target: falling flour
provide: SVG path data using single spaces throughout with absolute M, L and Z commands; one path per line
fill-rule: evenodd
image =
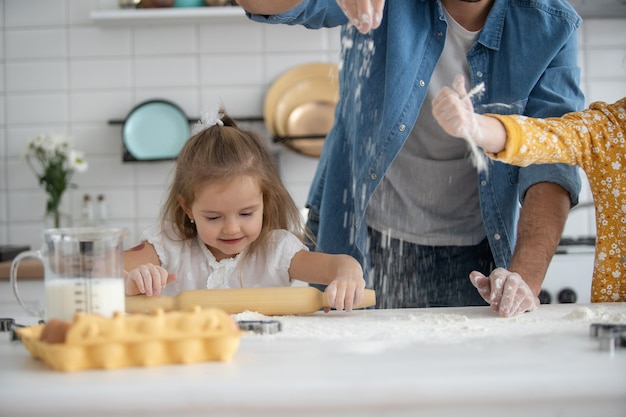
M 340 72 L 346 63 L 345 57 L 354 47 L 361 56 L 361 63 L 359 68 L 347 68 L 347 70 L 356 72 L 360 78 L 369 78 L 372 60 L 375 53 L 375 45 L 371 31 L 370 33 L 357 37 L 354 36 L 357 30 L 353 25 L 349 24 L 346 28 L 345 33 L 341 40 L 342 48 L 342 54 L 338 66 Z M 359 82 L 354 91 L 354 101 L 356 104 L 356 110 L 361 112 L 361 95 L 362 87 Z
M 470 149 L 472 162 L 479 172 L 485 172 L 488 168 L 487 164 L 487 160 L 481 150 L 477 146 L 474 141 L 473 138 L 476 134 L 480 134 L 480 130 L 476 129 L 476 132 L 468 132 L 466 131 L 464 135 L 467 139 Z M 472 97 L 478 94 L 482 94 L 485 90 L 485 86 L 483 82 L 481 82 L 470 90 L 463 99 L 467 98 L 471 100 Z

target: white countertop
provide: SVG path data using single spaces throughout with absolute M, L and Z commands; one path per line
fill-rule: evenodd
M 499 318 L 486 307 L 388 310 L 318 313 L 306 316 L 264 317 L 248 312 L 234 316 L 238 319 L 276 319 L 282 322 L 282 331 L 274 335 L 243 334 L 240 347 L 232 361 L 109 370 L 93 370 L 65 373 L 51 370 L 30 356 L 20 342 L 11 342 L 7 334 L 0 334 L 0 416 L 206 416 L 293 416 L 297 415 L 388 416 L 514 416 L 626 417 L 626 348 L 611 353 L 600 349 L 598 341 L 589 337 L 589 324 L 597 322 L 626 323 L 626 304 L 546 305 L 534 312 L 508 319 Z M 0 316 L 16 318 L 18 323 L 33 324 L 37 318 L 26 317 L 17 305 L 7 282 L 0 282 Z M 25 282 L 21 294 L 36 294 L 42 281 Z

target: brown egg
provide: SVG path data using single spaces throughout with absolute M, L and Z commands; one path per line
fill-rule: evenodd
M 67 333 L 72 323 L 57 319 L 52 319 L 48 321 L 42 330 L 40 337 L 40 340 L 44 342 L 53 344 L 56 343 L 65 343 Z

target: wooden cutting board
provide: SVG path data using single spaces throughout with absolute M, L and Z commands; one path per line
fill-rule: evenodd
M 267 315 L 286 315 L 309 314 L 328 306 L 326 294 L 316 288 L 308 286 L 226 289 L 199 290 L 185 291 L 175 296 L 150 296 L 140 295 L 126 297 L 126 313 L 148 313 L 160 307 L 166 311 L 187 309 L 193 306 L 221 308 L 230 314 L 234 314 L 246 311 L 252 311 Z M 353 308 L 357 309 L 374 306 L 376 302 L 375 292 L 366 288 L 363 302 Z

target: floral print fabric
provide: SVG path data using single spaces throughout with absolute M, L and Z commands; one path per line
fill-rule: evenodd
M 535 163 L 565 163 L 582 167 L 588 178 L 595 203 L 597 238 L 591 296 L 591 302 L 626 302 L 626 96 L 613 104 L 594 102 L 586 110 L 567 114 L 560 118 L 537 119 L 520 116 L 489 115 L 500 120 L 506 128 L 508 140 L 505 149 L 496 155 L 490 154 L 493 158 L 515 165 L 524 166 Z

